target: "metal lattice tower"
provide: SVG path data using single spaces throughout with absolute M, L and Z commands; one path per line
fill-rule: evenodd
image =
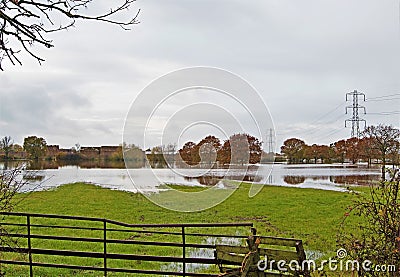
M 360 136 L 360 122 L 364 122 L 364 129 L 366 126 L 366 120 L 359 117 L 359 109 L 361 109 L 365 112 L 363 113 L 366 114 L 366 109 L 364 106 L 360 106 L 359 103 L 359 99 L 357 99 L 361 96 L 363 97 L 363 101 L 365 101 L 365 94 L 357 91 L 358 90 L 354 90 L 353 92 L 346 93 L 346 101 L 349 101 L 349 98 L 352 98 L 352 105 L 346 107 L 346 115 L 348 111 L 348 109 L 352 109 L 352 118 L 348 119 L 345 120 L 345 127 L 347 127 L 347 122 L 351 122 L 352 126 L 351 137 L 355 137 L 359 138 Z
M 268 153 L 273 153 L 274 151 L 274 141 L 273 130 L 271 127 L 269 130 L 269 133 L 267 133 L 267 139 L 268 149 Z

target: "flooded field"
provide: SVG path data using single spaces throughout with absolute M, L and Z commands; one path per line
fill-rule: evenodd
M 121 168 L 124 163 L 103 168 L 75 165 L 61 165 L 55 168 L 33 169 L 24 171 L 28 179 L 28 173 L 34 173 L 34 177 L 30 176 L 28 180 L 28 185 L 24 187 L 24 191 L 40 190 L 47 189 L 68 183 L 81 182 L 87 182 L 97 184 L 109 188 L 136 192 L 138 187 L 143 191 L 157 191 L 160 184 L 178 184 L 194 186 L 210 186 L 219 185 L 223 187 L 221 180 L 226 179 L 282 186 L 291 186 L 303 188 L 311 188 L 331 190 L 344 190 L 347 185 L 365 185 L 379 181 L 380 171 L 378 167 L 368 168 L 364 165 L 334 164 L 330 165 L 297 165 L 275 164 L 271 169 L 271 165 L 265 165 L 253 166 L 248 169 L 214 169 L 210 170 L 186 169 L 172 170 L 168 168 L 158 169 L 145 168 L 129 169 Z M 4 168 L 4 164 L 0 164 L 0 168 Z

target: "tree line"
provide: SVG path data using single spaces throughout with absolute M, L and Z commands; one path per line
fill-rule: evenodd
M 18 144 L 14 143 L 13 139 L 9 136 L 4 136 L 0 141 L 0 150 L 4 151 L 3 159 L 6 160 L 17 158 L 22 158 L 25 156 L 20 154 L 24 152 L 27 154 L 27 158 L 34 160 L 38 160 L 42 158 L 46 155 L 47 149 L 47 144 L 46 140 L 42 137 L 32 136 L 25 137 L 22 146 Z
M 50 160 L 54 159 L 67 161 L 76 160 L 89 160 L 94 159 L 94 155 L 87 155 L 84 153 L 85 147 L 81 147 L 79 143 L 75 144 L 73 147 L 66 149 L 61 149 L 57 146 L 47 144 L 46 140 L 42 137 L 32 136 L 25 137 L 22 146 L 15 143 L 10 136 L 6 136 L 0 139 L 0 160 L 27 159 L 38 161 L 45 159 Z M 107 156 L 107 159 L 112 160 L 123 160 L 122 145 L 116 147 L 112 154 Z M 97 147 L 88 147 L 86 149 L 92 150 Z
M 230 135 L 229 139 L 222 141 L 213 135 L 209 135 L 205 137 L 197 143 L 190 141 L 186 142 L 178 151 L 176 145 L 172 144 L 154 147 L 148 150 L 147 159 L 151 167 L 163 167 L 167 166 L 190 167 L 205 167 L 209 168 L 231 164 L 240 165 L 260 163 L 262 152 L 262 142 L 252 135 L 241 133 Z
M 326 163 L 350 161 L 356 163 L 361 160 L 365 161 L 370 165 L 374 160 L 381 163 L 384 168 L 388 161 L 395 165 L 399 165 L 400 155 L 399 129 L 381 124 L 376 126 L 369 126 L 363 131 L 360 138 L 343 139 L 327 145 L 312 144 L 308 145 L 302 140 L 298 138 L 288 138 L 282 145 L 281 152 L 286 158 L 288 163 Z M 177 165 L 189 166 L 204 165 L 208 166 L 216 164 L 220 165 L 235 164 L 252 164 L 259 163 L 263 152 L 261 141 L 255 137 L 248 134 L 233 134 L 225 142 L 212 135 L 208 135 L 197 143 L 190 141 L 186 142 L 177 152 L 176 145 L 171 144 L 154 147 L 147 154 L 147 159 L 152 167 L 163 167 L 168 164 L 177 163 Z M 47 144 L 45 139 L 41 137 L 31 136 L 26 137 L 22 146 L 14 143 L 10 136 L 5 136 L 0 141 L 0 148 L 3 152 L 3 158 L 7 160 L 11 158 L 10 154 L 25 151 L 30 159 L 37 160 L 43 158 L 47 150 Z M 79 144 L 76 145 L 73 152 L 79 152 Z M 126 150 L 130 148 L 123 145 L 121 151 L 122 157 L 122 149 Z
M 281 148 L 281 153 L 286 156 L 288 163 L 317 163 L 317 161 L 324 163 L 338 162 L 343 163 L 347 160 L 354 164 L 361 160 L 365 161 L 370 165 L 374 160 L 382 164 L 382 178 L 384 178 L 386 164 L 389 162 L 394 165 L 399 165 L 400 153 L 400 130 L 391 126 L 380 124 L 381 125 L 367 127 L 361 134 L 360 138 L 355 137 L 347 139 L 343 139 L 328 145 L 307 145 L 303 140 L 296 138 L 292 138 L 285 140 Z
M 234 164 L 242 165 L 259 163 L 262 155 L 262 142 L 252 135 L 246 134 L 233 134 L 227 140 L 223 141 L 216 137 L 211 135 L 207 136 L 197 143 L 190 141 L 185 143 L 182 148 L 178 150 L 175 144 L 170 144 L 161 146 L 157 146 L 147 150 L 147 160 L 152 167 L 164 167 L 168 165 L 175 166 L 175 163 L 180 166 L 208 166 Z M 23 146 L 13 143 L 12 137 L 7 136 L 1 139 L 0 148 L 3 152 L 3 158 L 6 160 L 11 159 L 19 152 L 26 152 L 28 158 L 34 160 L 43 159 L 48 151 L 48 147 L 45 139 L 41 137 L 31 136 L 24 138 Z M 124 143 L 121 146 L 121 151 L 120 155 L 122 159 L 122 151 L 124 151 L 126 157 L 130 158 L 143 155 L 137 155 L 137 152 L 145 152 L 137 146 Z M 72 149 L 71 153 L 78 156 L 81 148 L 77 143 Z
M 211 135 L 207 136 L 197 143 L 197 144 L 191 141 L 185 143 L 179 151 L 180 156 L 183 162 L 191 166 L 202 164 L 211 165 L 214 163 L 218 163 L 219 165 L 236 164 L 242 165 L 260 163 L 262 152 L 262 143 L 255 137 L 246 133 L 240 134 L 232 134 L 228 139 L 222 142 L 219 138 Z

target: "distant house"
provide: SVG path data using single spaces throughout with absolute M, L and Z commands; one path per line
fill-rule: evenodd
M 100 147 L 81 147 L 80 152 L 81 155 L 86 159 L 98 159 L 100 154 Z

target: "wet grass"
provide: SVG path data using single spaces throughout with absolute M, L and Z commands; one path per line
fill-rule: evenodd
M 348 193 L 320 190 L 270 186 L 266 186 L 253 198 L 248 198 L 249 184 L 243 184 L 224 202 L 214 207 L 204 211 L 192 213 L 183 213 L 167 210 L 156 205 L 140 194 L 111 190 L 88 184 L 78 183 L 62 186 L 50 191 L 35 192 L 28 195 L 22 194 L 17 196 L 21 201 L 15 210 L 22 212 L 56 214 L 105 218 L 130 223 L 142 223 L 161 224 L 168 223 L 235 222 L 253 222 L 260 235 L 267 235 L 299 238 L 303 240 L 307 253 L 323 253 L 325 257 L 334 256 L 336 249 L 336 236 L 346 208 L 350 205 L 354 195 Z M 62 249 L 71 249 L 85 251 L 102 251 L 102 246 L 91 243 L 73 243 L 48 241 L 39 247 L 52 247 L 56 246 Z M 144 250 L 138 246 L 131 248 L 113 246 L 113 252 L 164 255 L 180 255 L 180 251 L 166 248 L 162 250 Z M 54 269 L 35 268 L 35 276 L 68 276 L 72 274 L 84 276 L 102 276 L 101 272 L 96 273 L 60 270 Z M 11 266 L 5 268 L 7 276 L 24 276 L 27 272 L 27 267 Z M 235 230 L 227 228 L 221 228 L 220 233 L 243 233 L 247 236 L 248 228 L 239 228 Z M 76 235 L 74 230 L 65 231 L 55 230 L 46 230 L 47 234 L 62 235 Z M 168 241 L 172 239 L 161 235 L 143 236 L 143 239 Z M 43 257 L 41 261 L 51 262 L 61 262 L 57 258 Z M 154 268 L 154 263 L 150 264 L 143 263 L 139 266 L 149 269 L 161 269 Z M 179 187 L 185 191 L 199 191 L 197 187 Z M 79 234 L 83 236 L 102 236 L 89 231 Z M 84 264 L 88 262 L 78 258 L 74 258 L 73 263 Z M 122 235 L 114 234 L 114 238 L 126 238 L 126 234 Z M 125 266 L 121 260 L 114 265 L 120 267 Z M 99 259 L 94 262 L 100 267 L 103 261 Z M 367 188 L 360 188 L 361 192 Z M 131 266 L 138 265 L 132 262 Z

